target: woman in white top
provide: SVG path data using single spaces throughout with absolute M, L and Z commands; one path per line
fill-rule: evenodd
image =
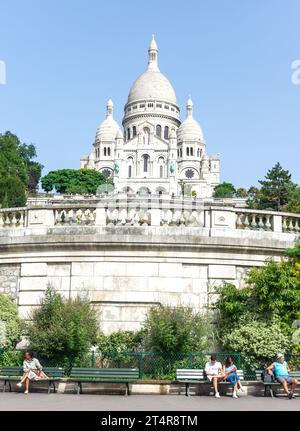
M 17 385 L 18 387 L 22 387 L 22 386 L 25 382 L 25 389 L 24 393 L 27 394 L 29 393 L 29 386 L 30 380 L 37 380 L 48 379 L 47 375 L 43 372 L 42 367 L 40 363 L 37 359 L 33 357 L 32 353 L 28 352 L 26 352 L 24 356 L 23 367 L 23 373 L 24 373 L 21 380 Z
M 211 355 L 210 361 L 206 363 L 205 368 L 205 372 L 207 379 L 211 382 L 212 382 L 214 389 L 216 398 L 220 398 L 220 395 L 218 389 L 218 382 L 224 380 L 225 375 L 224 374 L 222 370 L 222 365 L 217 359 L 216 355 L 212 354 L 214 355 Z

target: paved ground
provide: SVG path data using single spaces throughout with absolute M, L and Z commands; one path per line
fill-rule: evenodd
M 188 398 L 184 396 L 176 395 L 132 395 L 128 397 L 116 395 L 92 395 L 50 394 L 34 393 L 27 395 L 20 393 L 0 393 L 0 411 L 31 411 L 35 410 L 44 411 L 84 411 L 88 410 L 97 411 L 114 411 L 118 410 L 147 411 L 177 411 L 184 410 L 205 411 L 222 410 L 269 411 L 286 410 L 284 411 L 300 410 L 300 398 L 291 400 L 284 397 L 275 399 L 259 397 L 247 396 L 242 397 L 236 400 L 229 397 L 223 397 L 217 400 L 213 397 L 201 396 L 192 396 Z

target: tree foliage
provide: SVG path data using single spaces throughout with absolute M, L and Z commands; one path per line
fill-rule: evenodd
M 8 349 L 14 349 L 17 343 L 20 341 L 22 333 L 23 325 L 21 319 L 19 318 L 17 305 L 7 294 L 0 293 L 0 326 L 1 332 L 0 343 L 0 347 Z
M 9 132 L 0 135 L 0 203 L 2 207 L 17 207 L 25 205 L 27 193 L 37 192 L 36 191 L 43 166 L 35 161 L 36 155 L 36 150 L 34 145 L 22 144 L 17 136 Z
M 244 356 L 248 356 L 253 363 L 270 360 L 277 351 L 284 350 L 292 345 L 291 338 L 293 332 L 292 323 L 300 317 L 300 266 L 292 258 L 290 261 L 277 263 L 271 260 L 266 262 L 265 266 L 260 268 L 253 268 L 249 271 L 245 287 L 238 289 L 234 285 L 226 283 L 219 290 L 219 298 L 216 304 L 217 314 L 217 335 L 224 348 L 242 352 Z
M 141 347 L 142 337 L 142 331 L 135 332 L 131 331 L 123 331 L 119 330 L 108 335 L 101 334 L 99 337 L 98 347 L 101 352 L 132 352 L 136 350 Z
M 289 350 L 291 346 L 291 339 L 282 329 L 279 319 L 274 316 L 270 319 L 265 319 L 259 318 L 251 314 L 243 314 L 234 326 L 229 330 L 222 333 L 221 340 L 223 345 L 230 351 L 237 351 L 241 353 L 244 366 L 248 369 L 254 370 L 266 365 L 272 360 L 278 352 L 284 352 Z
M 294 248 L 289 249 L 286 251 L 286 255 L 297 263 L 296 267 L 298 268 L 299 267 L 300 257 L 300 243 L 297 243 Z
M 210 343 L 211 329 L 206 315 L 194 312 L 190 307 L 179 307 L 175 308 L 167 305 L 160 305 L 151 307 L 142 328 L 144 332 L 143 337 L 145 350 L 148 350 L 162 353 L 171 352 L 177 352 L 184 353 L 194 351 L 206 351 Z
M 278 161 L 273 168 L 266 173 L 265 180 L 261 180 L 258 182 L 262 185 L 261 190 L 260 202 L 259 204 L 261 209 L 267 208 L 271 208 L 277 210 L 287 204 L 292 191 L 294 190 L 295 186 L 291 179 L 291 175 L 288 170 L 283 169 Z
M 213 196 L 216 198 L 231 198 L 235 195 L 236 191 L 234 186 L 230 183 L 224 182 L 222 183 L 217 185 L 214 189 L 214 191 Z
M 297 196 L 296 192 L 297 188 L 296 184 L 292 181 L 290 172 L 283 169 L 278 161 L 272 169 L 268 170 L 264 180 L 258 181 L 262 188 L 251 187 L 248 192 L 248 207 L 256 209 L 285 210 L 294 210 L 297 203 Z M 287 208 L 290 204 L 290 209 Z
M 96 312 L 92 307 L 88 301 L 77 298 L 75 299 L 64 300 L 58 292 L 49 287 L 46 291 L 45 295 L 41 302 L 41 306 L 32 312 L 32 321 L 28 328 L 28 334 L 31 349 L 37 352 L 40 356 L 45 358 L 52 357 L 63 360 L 65 357 L 70 358 L 74 358 L 84 354 L 88 350 L 92 343 L 97 341 L 99 330 L 98 318 Z
M 300 214 L 300 186 L 296 186 L 296 187 L 292 189 L 291 194 L 290 192 L 289 200 L 286 205 L 284 205 L 282 209 L 285 211 L 295 213 Z
M 98 187 L 102 184 L 109 182 L 111 183 L 111 180 L 106 180 L 103 174 L 93 169 L 81 169 L 77 170 L 71 169 L 62 169 L 60 170 L 52 171 L 42 178 L 41 182 L 43 190 L 50 192 L 55 189 L 57 193 L 78 194 L 95 194 Z

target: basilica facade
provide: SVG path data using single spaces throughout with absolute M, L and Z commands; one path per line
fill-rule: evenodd
M 202 198 L 211 197 L 215 186 L 220 183 L 220 156 L 208 156 L 206 152 L 206 145 L 201 127 L 195 119 L 193 112 L 193 102 L 189 96 L 186 105 L 186 118 L 182 122 L 180 118 L 180 109 L 178 105 L 175 92 L 170 82 L 160 71 L 158 65 L 158 47 L 153 36 L 148 51 L 148 65 L 146 71 L 136 79 L 130 90 L 127 102 L 124 108 L 124 115 L 122 123 L 123 131 L 113 116 L 113 102 L 109 98 L 106 108 L 106 117 L 97 130 L 95 139 L 90 155 L 81 157 L 80 167 L 95 169 L 101 172 L 107 177 L 112 179 L 114 184 L 116 193 L 144 194 L 176 196 L 185 193 Z

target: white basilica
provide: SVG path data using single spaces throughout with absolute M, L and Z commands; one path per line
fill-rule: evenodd
M 115 192 L 122 192 L 136 194 L 166 194 L 170 196 L 180 195 L 184 189 L 200 198 L 211 197 L 215 186 L 220 183 L 220 156 L 209 157 L 206 153 L 206 145 L 201 128 L 193 116 L 193 104 L 191 99 L 187 99 L 185 120 L 181 123 L 180 112 L 175 92 L 170 82 L 160 71 L 158 65 L 158 48 L 153 36 L 148 51 L 148 66 L 146 71 L 138 77 L 131 87 L 126 105 L 122 124 L 124 129 L 123 133 L 113 117 L 113 103 L 111 99 L 107 102 L 106 118 L 98 127 L 91 154 L 81 157 L 81 168 L 92 168 L 100 171 L 107 177 L 112 178 L 115 186 Z

